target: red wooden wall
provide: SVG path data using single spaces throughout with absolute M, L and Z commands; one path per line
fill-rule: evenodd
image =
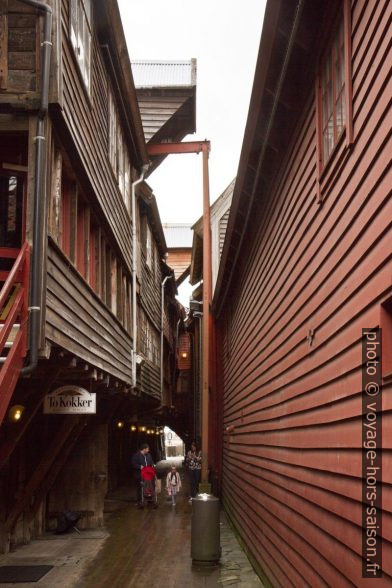
M 391 299 L 391 235 L 392 201 L 390 197 L 391 174 L 386 170 L 390 159 L 388 104 L 392 90 L 387 78 L 389 32 L 392 4 L 387 1 L 352 0 L 353 146 L 341 168 L 323 192 L 323 206 L 317 204 L 315 100 L 310 96 L 299 124 L 300 130 L 290 156 L 273 184 L 268 203 L 258 211 L 235 271 L 235 284 L 229 292 L 222 316 L 223 409 L 225 430 L 223 454 L 223 497 L 226 508 L 251 552 L 274 586 L 368 586 L 361 576 L 361 328 L 379 326 L 381 311 L 386 317 L 382 326 L 391 330 L 391 316 L 387 301 Z M 383 494 L 384 578 L 380 586 L 392 585 L 392 380 L 385 377 L 383 399 Z

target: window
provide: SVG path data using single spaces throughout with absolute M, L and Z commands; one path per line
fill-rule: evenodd
M 106 245 L 105 238 L 101 235 L 100 254 L 100 259 L 101 263 L 100 268 L 100 291 L 101 299 L 106 303 Z
M 123 132 L 120 123 L 112 91 L 108 89 L 108 107 L 109 125 L 108 123 L 109 135 L 108 141 L 109 149 L 109 159 L 120 191 L 123 197 L 128 212 L 130 212 L 130 190 L 131 186 L 130 179 L 130 160 L 127 146 L 124 140 Z
M 386 380 L 392 380 L 392 296 L 381 306 L 380 326 L 382 331 L 382 377 Z
M 0 176 L 0 246 L 3 247 L 17 248 L 21 246 L 22 242 L 23 206 L 23 178 L 15 175 L 6 175 L 2 173 Z
M 84 83 L 89 93 L 90 90 L 90 79 L 91 35 L 91 0 L 70 0 L 70 39 L 74 52 L 82 77 Z
M 139 334 L 140 338 L 140 348 L 143 355 L 147 359 L 159 367 L 160 361 L 160 338 L 158 333 L 148 319 L 145 313 L 141 309 L 140 316 L 140 330 Z
M 131 215 L 131 189 L 130 166 L 130 161 L 127 149 L 125 147 L 124 152 L 124 192 L 123 194 L 127 210 Z
M 146 225 L 146 261 L 147 265 L 151 270 L 153 266 L 153 253 L 152 249 L 153 245 L 152 240 L 152 235 L 151 230 L 147 222 Z
M 89 251 L 89 211 L 79 196 L 77 206 L 77 227 L 76 236 L 77 246 L 76 265 L 78 270 L 83 277 L 87 278 Z
M 119 188 L 122 195 L 124 195 L 125 190 L 124 175 L 124 152 L 126 149 L 124 144 L 122 131 L 120 125 L 118 125 L 117 130 L 117 171 L 116 175 Z
M 76 210 L 77 206 L 77 190 L 76 183 L 64 173 L 62 179 L 62 232 L 61 245 L 64 252 L 74 264 L 76 260 L 76 218 L 77 214 Z
M 330 50 L 325 60 L 321 77 L 322 111 L 322 140 L 323 163 L 325 164 L 345 127 L 345 78 L 344 55 L 344 45 L 343 22 L 341 22 L 336 34 Z
M 117 113 L 114 100 L 113 95 L 110 89 L 108 91 L 108 111 L 109 123 L 108 127 L 109 135 L 109 139 L 108 143 L 109 147 L 109 160 L 111 164 L 113 170 L 116 175 L 117 171 Z
M 123 275 L 123 295 L 122 299 L 123 303 L 123 324 L 125 329 L 130 333 L 131 331 L 131 316 L 130 293 L 130 284 L 128 279 L 126 275 Z
M 100 278 L 99 274 L 100 262 L 100 234 L 99 229 L 96 223 L 90 218 L 90 230 L 89 249 L 90 247 L 89 256 L 89 283 L 95 292 L 99 294 L 100 292 Z
M 351 14 L 351 8 L 349 0 L 344 0 L 344 11 L 339 13 L 338 21 L 333 30 L 331 41 L 320 65 L 317 87 L 317 113 L 319 174 L 322 172 L 340 138 L 346 131 L 346 146 L 352 142 L 351 56 L 351 30 L 350 26 Z

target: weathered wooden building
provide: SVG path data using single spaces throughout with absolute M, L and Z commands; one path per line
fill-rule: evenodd
M 169 266 L 172 267 L 175 273 L 176 284 L 179 286 L 189 277 L 192 254 L 192 239 L 191 224 L 183 223 L 164 223 L 163 227 L 167 244 L 167 258 L 166 260 Z
M 196 59 L 178 61 L 152 60 L 138 60 L 132 62 L 132 67 L 145 137 L 148 145 L 166 142 L 179 142 L 187 135 L 196 132 L 196 90 L 197 68 Z M 165 159 L 166 155 L 152 157 L 148 173 L 151 174 L 161 163 Z
M 377 531 L 383 542 L 383 586 L 392 586 L 392 497 L 391 344 L 392 328 L 390 154 L 390 41 L 391 3 L 358 0 L 289 2 L 270 0 L 267 5 L 247 124 L 213 305 L 216 322 L 219 359 L 215 395 L 220 399 L 224 422 L 222 501 L 262 575 L 274 586 L 367 586 L 376 581 L 362 579 L 362 414 L 362 328 L 382 328 L 383 356 L 383 414 L 382 485 L 383 526 Z
M 211 245 L 212 290 L 214 291 L 217 279 L 221 256 L 226 233 L 231 204 L 235 182 L 234 178 L 223 192 L 213 203 L 210 207 Z M 203 251 L 203 219 L 202 217 L 193 225 L 192 260 L 190 271 L 190 284 L 195 285 L 202 281 Z
M 27 0 L 0 0 L 0 278 L 0 352 L 0 549 L 6 549 L 43 531 L 50 515 L 67 508 L 85 511 L 82 525 L 102 525 L 103 503 L 108 485 L 114 487 L 128 469 L 129 455 L 135 441 L 138 415 L 159 409 L 171 396 L 170 388 L 162 395 L 161 373 L 162 281 L 171 271 L 164 262 L 166 246 L 155 199 L 149 186 L 142 180 L 150 163 L 126 44 L 116 0 L 51 0 L 46 3 Z M 41 414 L 44 395 L 63 387 L 76 386 L 97 395 L 97 414 Z M 176 315 L 175 290 L 166 287 L 165 296 L 172 299 L 165 354 L 174 356 Z M 168 375 L 168 387 L 175 386 L 174 376 Z M 140 442 L 146 431 L 141 429 L 137 438 Z M 175 128 L 181 133 L 181 121 Z

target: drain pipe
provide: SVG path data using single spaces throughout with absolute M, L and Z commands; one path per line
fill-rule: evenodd
M 35 141 L 36 145 L 35 158 L 35 182 L 33 202 L 33 237 L 31 262 L 32 266 L 30 281 L 30 304 L 28 309 L 30 314 L 29 327 L 29 364 L 21 369 L 21 375 L 28 375 L 36 368 L 38 361 L 39 338 L 41 315 L 42 283 L 41 277 L 42 263 L 42 254 L 43 218 L 44 211 L 43 206 L 44 201 L 43 196 L 45 157 L 45 121 L 48 110 L 48 104 L 50 69 L 52 45 L 51 39 L 52 21 L 52 10 L 50 6 L 43 2 L 36 0 L 20 0 L 25 4 L 35 7 L 44 13 L 44 39 L 41 45 L 42 51 L 41 98 L 38 115 Z
M 161 335 L 160 370 L 160 377 L 161 407 L 162 405 L 164 376 L 163 371 L 163 361 L 164 327 L 164 288 L 166 281 L 172 278 L 172 276 L 166 276 L 161 284 Z
M 136 186 L 142 182 L 149 165 L 143 165 L 140 177 L 136 181 L 132 182 L 131 189 L 132 226 L 132 334 L 133 340 L 132 363 L 132 384 L 133 388 L 136 388 L 136 367 L 137 345 L 137 296 L 136 292 L 137 286 L 137 237 L 136 214 Z

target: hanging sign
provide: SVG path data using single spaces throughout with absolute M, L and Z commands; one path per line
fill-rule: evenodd
M 44 414 L 96 414 L 96 394 L 89 392 L 83 388 L 72 385 L 67 385 L 61 387 L 46 395 L 44 399 L 44 405 L 43 410 Z

